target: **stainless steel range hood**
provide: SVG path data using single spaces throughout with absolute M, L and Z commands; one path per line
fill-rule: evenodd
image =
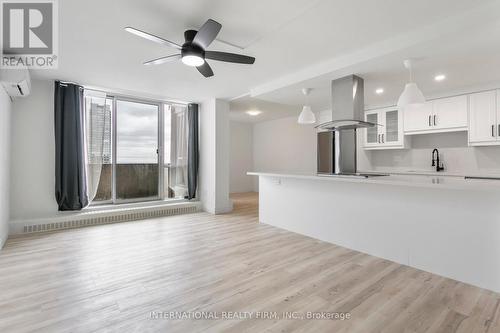
M 364 121 L 364 80 L 356 75 L 352 75 L 335 80 L 333 80 L 331 84 L 332 110 L 332 121 L 321 124 L 315 127 L 324 130 L 335 131 L 344 130 L 348 130 L 360 128 L 364 128 L 376 126 L 376 124 Z
M 364 120 L 364 82 L 362 78 L 354 75 L 350 75 L 333 81 L 331 85 L 332 101 L 332 121 L 315 126 L 324 132 L 318 134 L 318 174 L 341 175 L 357 175 L 357 129 L 377 126 L 377 124 L 366 122 Z

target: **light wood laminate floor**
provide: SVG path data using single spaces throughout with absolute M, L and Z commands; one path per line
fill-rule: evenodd
M 259 223 L 257 213 L 257 196 L 253 194 L 234 195 L 235 209 L 231 214 L 215 216 L 203 213 L 84 228 L 10 239 L 0 254 L 0 332 L 225 332 L 445 332 L 500 332 L 500 295 L 438 276 Z M 151 319 L 151 311 L 160 312 L 179 311 L 178 316 L 222 316 L 222 312 L 240 311 L 239 316 L 269 316 L 269 319 Z M 351 319 L 345 321 L 324 319 L 301 319 L 308 311 L 317 315 L 339 312 L 350 313 Z M 299 318 L 293 319 L 277 319 L 284 311 Z

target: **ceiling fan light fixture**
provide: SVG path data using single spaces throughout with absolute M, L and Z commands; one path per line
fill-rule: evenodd
M 195 55 L 184 55 L 181 60 L 184 64 L 188 66 L 197 67 L 203 65 L 205 61 L 202 57 Z
M 212 77 L 214 74 L 212 68 L 205 59 L 214 60 L 224 62 L 243 64 L 252 64 L 256 61 L 254 57 L 238 54 L 216 51 L 206 51 L 207 47 L 215 40 L 222 27 L 221 24 L 209 18 L 198 31 L 190 29 L 184 32 L 184 36 L 185 42 L 181 45 L 152 34 L 129 26 L 123 29 L 128 32 L 158 44 L 172 47 L 180 51 L 180 54 L 170 55 L 144 62 L 143 65 L 154 65 L 168 63 L 180 59 L 182 63 L 188 66 L 197 68 L 198 72 L 206 78 Z

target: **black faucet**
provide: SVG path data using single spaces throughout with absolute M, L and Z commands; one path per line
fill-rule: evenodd
M 439 152 L 437 148 L 435 148 L 432 152 L 432 166 L 435 166 L 437 172 L 442 171 L 444 170 L 444 166 L 442 162 L 440 164 L 439 153 Z

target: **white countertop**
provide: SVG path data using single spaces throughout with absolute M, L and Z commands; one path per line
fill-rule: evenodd
M 382 173 L 394 175 L 415 175 L 436 176 L 459 177 L 463 177 L 467 176 L 472 177 L 493 177 L 500 178 L 500 173 L 484 172 L 466 173 L 460 172 L 446 171 L 435 172 L 437 171 L 421 170 L 415 169 L 411 170 L 389 169 L 378 169 L 376 170 L 368 170 L 358 171 L 361 173 Z
M 500 180 L 465 179 L 464 177 L 442 175 L 400 174 L 391 174 L 388 176 L 383 176 L 364 178 L 329 176 L 319 176 L 315 174 L 293 173 L 269 172 L 248 172 L 247 175 L 263 176 L 281 178 L 289 178 L 322 181 L 344 182 L 389 185 L 420 187 L 463 190 L 482 191 L 491 191 L 500 192 Z

